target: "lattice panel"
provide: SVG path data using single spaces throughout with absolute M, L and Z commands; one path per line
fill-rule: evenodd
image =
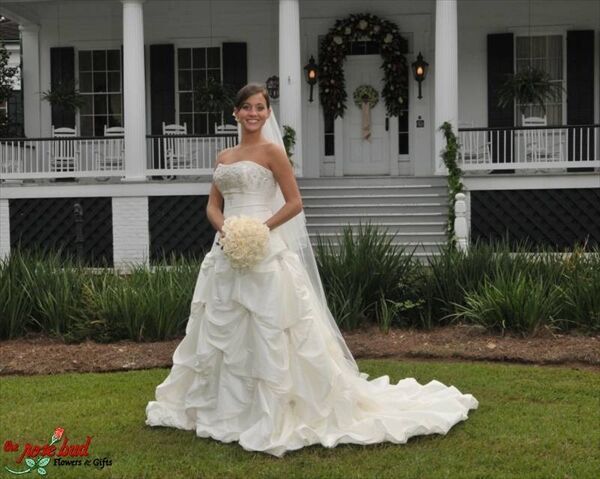
M 551 246 L 562 250 L 584 242 L 587 238 L 589 246 L 600 244 L 600 188 L 596 189 L 555 189 L 531 190 L 475 191 L 471 193 L 471 242 L 482 241 L 499 240 L 507 235 L 512 244 L 527 239 L 534 244 L 541 246 Z
M 113 261 L 112 228 L 112 205 L 111 198 L 100 197 L 96 198 L 57 198 L 15 199 L 9 200 L 11 248 L 20 246 L 25 249 L 41 248 L 45 250 L 62 248 L 66 252 L 76 255 L 76 238 L 74 208 L 75 203 L 79 202 L 83 209 L 83 220 L 82 224 L 83 238 L 83 256 L 86 263 L 93 266 L 112 265 Z
M 150 256 L 152 261 L 156 261 L 165 255 L 169 256 L 172 252 L 178 255 L 200 257 L 211 247 L 215 231 L 206 216 L 206 206 L 209 196 L 158 196 L 149 198 Z

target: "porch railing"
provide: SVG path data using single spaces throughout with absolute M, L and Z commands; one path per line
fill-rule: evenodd
M 125 176 L 125 141 L 123 137 L 78 137 L 63 138 L 7 139 L 0 139 L 0 180 L 7 180 L 73 178 L 83 178 L 87 177 L 101 179 Z M 147 140 L 147 149 L 146 176 L 170 176 L 199 175 L 212 173 L 215 157 L 220 150 L 237 144 L 237 135 L 188 135 L 182 136 L 160 135 L 148 135 Z
M 124 139 L 120 137 L 85 137 L 61 138 L 13 139 L 0 139 L 0 179 L 39 179 L 77 177 L 99 177 L 122 176 L 124 172 Z
M 176 176 L 211 174 L 214 166 L 214 161 L 219 151 L 237 144 L 237 135 L 230 134 L 226 135 L 147 135 L 148 162 L 147 167 L 147 175 L 178 175 Z
M 460 166 L 464 171 L 533 169 L 537 170 L 594 167 L 600 167 L 600 125 L 522 127 L 492 128 L 459 128 L 459 141 L 461 146 L 459 157 Z

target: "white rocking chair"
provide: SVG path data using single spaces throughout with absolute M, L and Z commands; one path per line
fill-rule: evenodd
M 191 161 L 188 150 L 189 142 L 184 138 L 163 138 L 163 148 L 165 164 L 165 167 L 171 169 L 182 169 L 191 168 Z M 182 125 L 174 124 L 166 125 L 163 121 L 162 128 L 163 135 L 168 136 L 187 135 L 187 124 L 185 123 Z
M 523 130 L 525 153 L 525 157 L 528 162 L 535 162 L 542 161 L 548 158 L 548 139 L 546 130 L 542 129 Z M 526 117 L 522 114 L 522 126 L 529 127 L 538 127 L 547 126 L 547 121 L 546 117 Z
M 79 148 L 79 144 L 73 140 L 59 140 L 51 142 L 50 153 L 50 172 L 73 172 L 78 170 Z M 74 138 L 78 136 L 75 128 L 62 127 L 58 128 L 52 127 L 52 138 Z
M 97 160 L 96 169 L 99 171 L 106 171 L 123 170 L 124 166 L 124 128 L 120 126 L 108 127 L 104 125 L 104 136 L 106 139 L 102 140 L 97 151 Z M 106 181 L 110 177 L 98 177 L 96 181 Z

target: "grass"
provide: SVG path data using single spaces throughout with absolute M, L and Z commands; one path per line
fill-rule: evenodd
M 3 442 L 9 439 L 22 445 L 26 442 L 45 444 L 56 427 L 63 427 L 71 443 L 84 443 L 87 435 L 93 436 L 89 451 L 91 458 L 109 457 L 113 465 L 104 469 L 53 466 L 52 462 L 46 467 L 49 478 L 271 478 L 543 478 L 593 478 L 600 468 L 597 446 L 600 441 L 598 398 L 600 374 L 563 368 L 479 363 L 451 363 L 366 360 L 358 363 L 373 378 L 387 373 L 394 383 L 404 377 L 414 377 L 422 383 L 437 379 L 474 395 L 480 402 L 479 410 L 471 411 L 469 420 L 455 426 L 446 436 L 435 435 L 412 438 L 405 446 L 386 443 L 370 446 L 343 445 L 332 449 L 314 446 L 289 453 L 280 459 L 263 454 L 244 451 L 237 443 L 225 444 L 196 437 L 194 432 L 167 428 L 150 428 L 144 424 L 146 403 L 154 398 L 154 389 L 167 375 L 166 369 L 97 374 L 69 374 L 50 376 L 0 378 L 0 418 Z M 4 471 L 4 465 L 19 469 L 15 462 L 16 454 L 2 451 L 2 477 L 18 477 Z

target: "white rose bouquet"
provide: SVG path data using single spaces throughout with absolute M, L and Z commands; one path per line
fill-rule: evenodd
M 250 268 L 264 258 L 267 252 L 269 239 L 269 228 L 259 220 L 255 218 L 244 216 L 232 216 L 224 220 L 225 221 L 222 229 L 226 236 L 220 238 L 218 243 L 231 264 L 232 268 L 241 270 Z

